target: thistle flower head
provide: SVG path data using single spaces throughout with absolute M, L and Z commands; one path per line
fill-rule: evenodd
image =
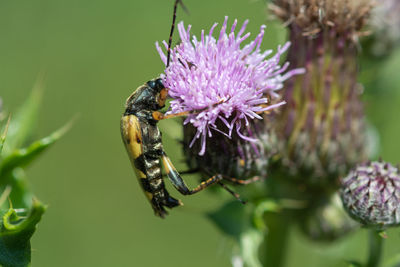
M 178 25 L 181 42 L 171 52 L 171 62 L 165 71 L 164 84 L 169 90 L 169 94 L 173 99 L 170 106 L 170 114 L 188 111 L 190 115 L 185 119 L 184 124 L 192 124 L 197 130 L 191 143 L 191 147 L 197 139 L 201 139 L 200 155 L 205 154 L 206 138 L 212 136 L 214 131 L 220 132 L 230 138 L 235 131 L 242 139 L 249 141 L 257 141 L 249 136 L 245 129 L 253 119 L 263 119 L 260 115 L 264 111 L 281 106 L 285 102 L 279 102 L 271 104 L 269 98 L 277 98 L 276 90 L 282 88 L 283 81 L 296 74 L 303 73 L 303 69 L 297 69 L 286 72 L 289 63 L 279 64 L 281 54 L 287 50 L 290 44 L 279 46 L 276 54 L 270 57 L 272 50 L 261 51 L 261 43 L 264 35 L 265 25 L 261 26 L 260 31 L 256 38 L 242 48 L 241 43 L 249 37 L 250 33 L 244 34 L 248 21 L 244 22 L 240 30 L 236 33 L 237 20 L 236 19 L 227 34 L 227 16 L 222 26 L 218 38 L 212 37 L 217 24 L 213 25 L 208 34 L 203 30 L 199 41 L 194 35 L 191 39 L 190 32 L 191 26 L 185 27 L 182 21 Z M 164 63 L 167 64 L 167 56 L 156 42 L 157 49 Z M 169 49 L 167 43 L 164 41 L 165 50 Z M 222 123 L 223 127 L 216 127 Z
M 360 97 L 362 93 L 362 85 L 358 83 L 357 40 L 370 12 L 373 0 L 272 0 L 271 9 L 287 25 L 292 45 L 288 52 L 288 60 L 293 68 L 303 65 L 306 69 L 306 74 L 294 78 L 287 82 L 282 92 L 282 99 L 287 102 L 272 124 L 271 133 L 277 136 L 277 149 L 281 155 L 276 165 L 291 177 L 305 181 L 310 186 L 336 187 L 338 178 L 346 174 L 356 164 L 368 158 L 368 146 L 363 107 Z
M 341 198 L 344 206 L 348 213 L 356 220 L 369 227 L 374 227 L 380 229 L 400 224 L 400 174 L 399 169 L 388 163 L 382 162 L 369 162 L 371 163 L 361 164 L 349 173 L 349 175 L 342 180 L 341 191 Z
M 270 8 L 274 13 L 277 16 L 287 23 L 294 25 L 302 29 L 304 35 L 314 35 L 328 29 L 334 29 L 335 32 L 342 35 L 346 35 L 354 40 L 356 40 L 362 27 L 363 27 L 373 5 L 373 1 L 369 0 L 322 0 L 318 1 L 314 0 L 299 0 L 295 1 L 289 0 L 273 0 Z

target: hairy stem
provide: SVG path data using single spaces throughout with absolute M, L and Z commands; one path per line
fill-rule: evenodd
M 273 267 L 279 267 L 284 266 L 287 246 L 287 242 L 289 238 L 290 222 L 289 218 L 282 213 L 278 213 L 276 214 L 268 214 L 268 217 L 266 221 L 268 229 L 265 238 L 265 261 L 264 266 Z
M 366 266 L 369 267 L 378 267 L 381 259 L 383 243 L 383 239 L 379 232 L 373 229 L 369 229 L 369 256 L 368 261 Z

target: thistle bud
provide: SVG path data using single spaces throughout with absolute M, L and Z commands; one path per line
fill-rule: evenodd
M 369 162 L 358 166 L 349 173 L 341 182 L 341 187 L 340 192 L 342 201 L 344 207 L 351 217 L 366 226 L 376 228 L 380 230 L 390 226 L 395 226 L 400 224 L 400 174 L 399 169 L 388 163 L 382 162 Z
M 277 136 L 278 146 L 281 157 L 278 165 L 289 172 L 292 176 L 299 177 L 311 184 L 317 184 L 336 183 L 338 175 L 347 173 L 348 169 L 366 158 L 366 141 L 363 108 L 360 99 L 363 87 L 357 83 L 357 40 L 371 8 L 371 3 L 366 0 L 347 1 L 343 0 L 302 0 L 298 1 L 282 0 L 275 0 L 271 6 L 272 11 L 288 25 L 292 45 L 288 53 L 288 60 L 293 68 L 304 66 L 306 70 L 305 75 L 297 76 L 286 83 L 285 87 L 282 91 L 284 99 L 287 103 L 275 119 L 273 130 Z

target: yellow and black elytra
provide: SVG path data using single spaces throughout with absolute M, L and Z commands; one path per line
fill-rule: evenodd
M 189 189 L 173 165 L 163 149 L 160 130 L 157 126 L 158 121 L 169 118 L 178 116 L 187 115 L 184 113 L 169 115 L 165 115 L 159 111 L 164 107 L 167 95 L 167 90 L 159 78 L 150 81 L 136 89 L 132 95 L 127 99 L 125 112 L 121 120 L 121 132 L 123 140 L 132 164 L 141 185 L 156 214 L 161 217 L 165 217 L 167 213 L 164 207 L 172 208 L 183 204 L 182 202 L 170 196 L 165 187 L 163 180 L 161 168 L 161 162 L 166 172 L 167 176 L 175 188 L 184 195 L 190 195 L 199 192 L 211 184 L 218 183 L 224 178 L 220 175 L 216 175 L 203 182 L 194 189 Z M 225 188 L 224 184 L 220 184 Z
M 137 89 L 128 99 L 126 103 L 126 109 L 121 121 L 121 131 L 122 137 L 132 164 L 135 170 L 140 183 L 156 214 L 161 217 L 165 216 L 166 212 L 164 206 L 171 208 L 182 204 L 180 201 L 170 197 L 164 185 L 161 170 L 160 159 L 164 152 L 162 147 L 161 134 L 157 126 L 158 118 L 153 118 L 153 113 L 164 107 L 167 91 L 162 84 L 161 79 L 152 80 Z

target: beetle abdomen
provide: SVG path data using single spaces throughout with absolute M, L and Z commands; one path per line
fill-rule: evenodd
M 123 141 L 140 184 L 146 196 L 150 202 L 156 214 L 161 217 L 164 217 L 167 213 L 163 206 L 171 208 L 182 204 L 180 201 L 175 199 L 170 196 L 165 187 L 162 177 L 160 161 L 160 157 L 162 150 L 161 135 L 156 125 L 151 125 L 145 122 L 141 122 L 137 116 L 133 115 L 127 115 L 122 117 L 121 122 L 121 132 Z

